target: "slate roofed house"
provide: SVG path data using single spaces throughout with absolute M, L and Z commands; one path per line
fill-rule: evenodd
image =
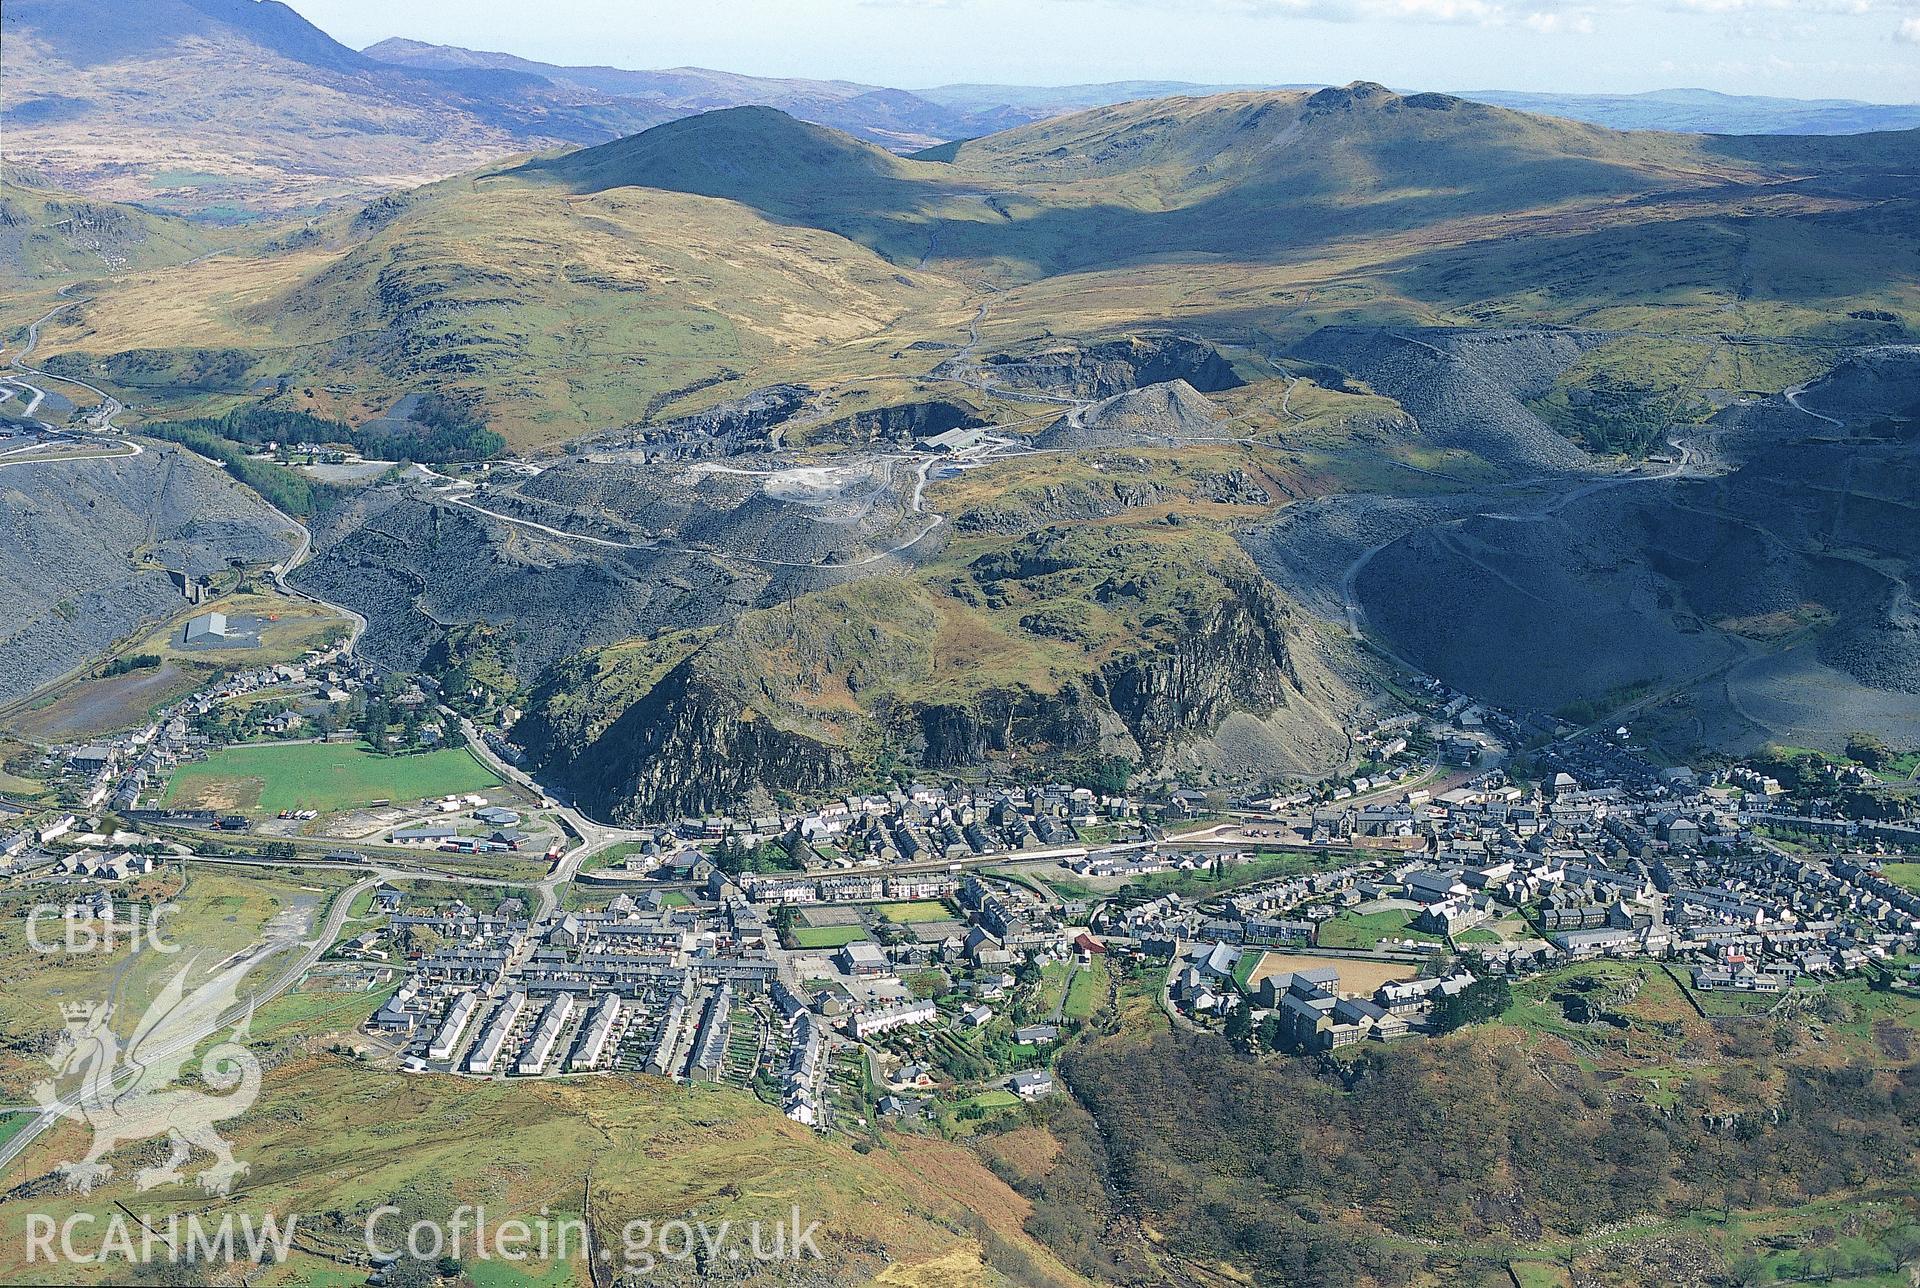
M 981 927 L 976 926 L 969 929 L 963 952 L 977 964 L 983 965 L 1004 963 L 1012 960 L 1012 954 L 1004 945 L 1003 941 Z
M 1256 1004 L 1265 1009 L 1276 1009 L 1297 981 L 1304 985 L 1330 992 L 1338 988 L 1339 976 L 1337 967 L 1327 966 L 1310 968 L 1298 971 L 1277 973 L 1262 979 L 1256 987 L 1254 998 Z
M 1231 944 L 1218 943 L 1213 945 L 1199 964 L 1203 971 L 1217 977 L 1224 978 L 1231 977 L 1241 955 L 1241 950 Z
M 1421 868 L 1408 873 L 1405 879 L 1408 897 L 1420 903 L 1437 903 L 1470 893 L 1457 871 L 1426 868 Z
M 1042 1070 L 1017 1072 L 1010 1077 L 1007 1085 L 1009 1090 L 1023 1099 L 1036 1099 L 1050 1094 L 1056 1089 L 1052 1073 Z

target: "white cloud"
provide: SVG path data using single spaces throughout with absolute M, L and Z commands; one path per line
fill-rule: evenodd
M 1916 7 L 1916 0 L 1666 0 L 1665 7 L 1689 12 L 1728 15 L 1765 12 L 1849 16 L 1865 16 L 1877 12 L 1897 11 Z
M 1894 40 L 1904 43 L 1920 45 L 1920 16 L 1906 18 L 1901 21 L 1894 33 Z
M 1539 33 L 1591 33 L 1594 29 L 1593 0 L 1523 0 L 1517 4 L 1512 0 L 1246 0 L 1251 12 L 1343 22 L 1395 21 L 1492 27 L 1518 25 Z
M 1578 34 L 1592 34 L 1595 30 L 1594 20 L 1589 15 L 1582 13 L 1554 13 L 1537 11 L 1526 15 L 1522 21 L 1524 26 L 1533 31 L 1545 34 L 1567 33 Z

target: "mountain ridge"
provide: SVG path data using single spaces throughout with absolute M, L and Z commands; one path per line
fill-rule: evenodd
M 953 85 L 922 92 L 837 79 L 758 77 L 694 67 L 641 71 L 608 66 L 571 67 L 500 53 L 395 37 L 353 50 L 276 0 L 13 0 L 0 16 L 6 34 L 0 108 L 8 123 L 9 160 L 47 172 L 60 186 L 88 196 L 227 220 L 327 208 L 450 176 L 514 155 L 617 140 L 664 122 L 730 106 L 769 105 L 904 154 L 969 140 L 1124 100 L 1152 102 L 1201 90 L 1245 90 L 1172 81 L 1126 81 L 1058 89 Z M 1477 99 L 1627 126 L 1749 131 L 1765 124 L 1797 133 L 1920 125 L 1920 108 L 1824 101 L 1808 104 L 1672 91 L 1640 96 L 1529 96 L 1489 90 Z

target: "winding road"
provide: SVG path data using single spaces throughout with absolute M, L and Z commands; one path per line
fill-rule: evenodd
M 1836 427 L 1844 428 L 1843 421 L 1808 408 L 1799 400 L 1810 386 L 1810 382 L 1805 382 L 1784 391 L 1784 396 L 1794 409 L 1816 419 Z
M 32 396 L 18 415 L 22 419 L 35 421 L 47 433 L 80 441 L 71 434 L 35 416 L 48 391 L 28 378 L 63 383 L 89 391 L 101 400 L 91 417 L 97 434 L 105 435 L 120 432 L 113 420 L 125 407 L 104 390 L 84 380 L 53 375 L 26 363 L 38 344 L 41 326 L 57 315 L 86 301 L 69 299 L 28 324 L 25 343 L 8 357 L 8 371 L 0 376 L 0 401 L 9 400 L 21 390 Z M 43 449 L 47 444 L 38 443 L 0 453 L 0 468 L 69 462 L 79 460 L 124 459 L 141 455 L 144 449 L 138 443 L 126 438 L 115 445 L 117 450 L 90 451 L 48 455 L 30 455 Z

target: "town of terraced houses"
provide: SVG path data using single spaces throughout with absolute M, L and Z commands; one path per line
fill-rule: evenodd
M 311 971 L 325 989 L 370 996 L 355 1051 L 361 1058 L 479 1078 L 573 1077 L 611 1069 L 747 1087 L 818 1130 L 863 1128 L 877 1116 L 907 1125 L 1053 1094 L 1052 1056 L 1075 1030 L 1109 1015 L 1124 987 L 1152 996 L 1173 1022 L 1278 1050 L 1328 1053 L 1358 1042 L 1414 1041 L 1505 1007 L 1510 978 L 1597 956 L 1657 961 L 1705 1017 L 1730 1000 L 1795 1005 L 1795 982 L 1880 970 L 1893 988 L 1920 989 L 1915 971 L 1884 968 L 1920 945 L 1920 898 L 1881 874 L 1882 863 L 1920 850 L 1920 826 L 1851 816 L 1849 789 L 1914 771 L 1813 756 L 1781 766 L 1658 767 L 1636 748 L 1630 727 L 1574 728 L 1551 717 L 1502 711 L 1429 681 L 1408 693 L 1407 712 L 1349 732 L 1361 774 L 1246 797 L 1167 784 L 1139 797 L 1052 782 L 920 783 L 782 810 L 738 810 L 639 830 L 594 825 L 517 772 L 513 747 L 422 678 L 399 686 L 359 665 L 338 640 L 296 661 L 232 674 L 116 740 L 51 749 L 42 764 L 61 803 L 0 803 L 10 881 L 55 892 L 67 918 L 109 933 L 182 863 L 371 869 L 352 922 Z M 326 747 L 365 738 L 417 756 L 464 745 L 488 772 L 476 790 L 371 802 L 337 813 L 184 807 L 177 790 L 213 757 L 258 743 Z M 1601 1020 L 1611 998 L 1573 999 Z

